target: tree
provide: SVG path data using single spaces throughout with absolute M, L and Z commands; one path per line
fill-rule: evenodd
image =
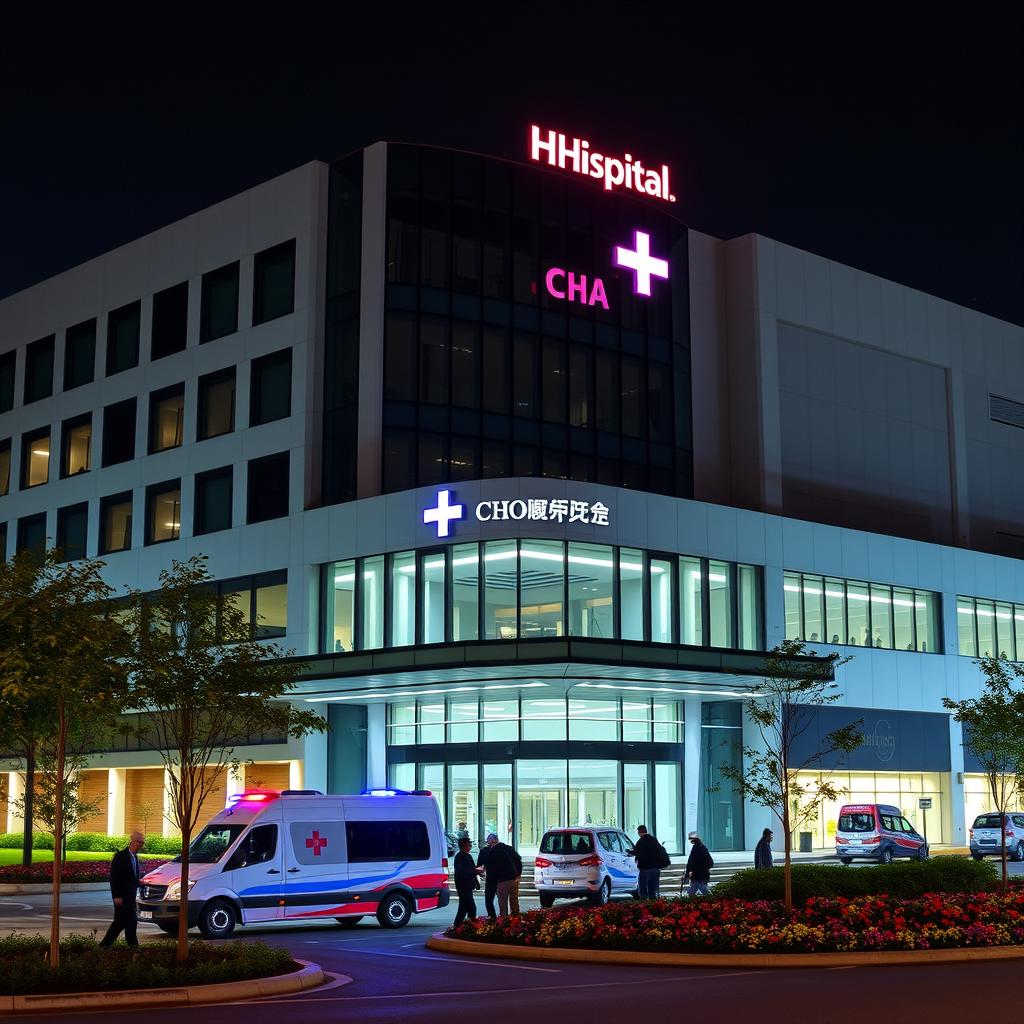
M 169 818 L 182 834 L 177 960 L 184 963 L 188 957 L 187 937 L 190 846 L 206 798 L 215 791 L 227 771 L 237 771 L 240 761 L 234 750 L 252 735 L 277 730 L 296 737 L 326 728 L 326 721 L 314 711 L 294 708 L 286 699 L 295 682 L 295 668 L 282 660 L 285 653 L 276 644 L 260 642 L 246 610 L 217 594 L 204 557 L 196 556 L 161 572 L 159 590 L 138 597 L 134 605 L 132 674 L 140 709 L 148 713 L 149 743 L 157 749 L 166 767 L 170 790 Z
M 58 552 L 50 551 L 43 555 L 23 551 L 0 569 L 0 635 L 7 641 L 0 644 L 0 699 L 30 731 L 36 751 L 45 750 L 45 762 L 52 780 L 52 831 L 55 837 L 64 837 L 67 794 L 77 770 L 75 736 L 96 735 L 113 726 L 130 701 L 127 676 L 119 656 L 124 652 L 124 631 L 110 607 L 111 590 L 101 577 L 102 562 L 87 560 L 63 563 Z M 60 965 L 59 924 L 63 854 L 62 843 L 56 840 L 53 860 L 50 943 L 50 966 L 53 971 Z
M 767 653 L 764 676 L 745 708 L 762 741 L 761 749 L 744 745 L 742 766 L 727 762 L 718 767 L 744 797 L 772 811 L 779 820 L 784 838 L 784 901 L 787 909 L 792 909 L 792 877 L 791 870 L 792 832 L 826 800 L 837 800 L 841 792 L 833 783 L 822 763 L 834 753 L 851 753 L 862 741 L 859 721 L 832 731 L 822 738 L 820 748 L 806 754 L 798 743 L 813 722 L 817 707 L 833 704 L 840 698 L 839 687 L 832 679 L 836 667 L 850 660 L 835 653 L 811 660 L 806 658 L 806 646 L 800 641 L 787 640 Z M 799 773 L 812 771 L 817 773 L 815 782 L 803 782 Z
M 1003 658 L 987 657 L 976 661 L 984 677 L 981 696 L 957 701 L 944 697 L 943 704 L 963 726 L 965 746 L 969 746 L 976 756 L 988 781 L 994 807 L 1001 817 L 1002 887 L 1007 887 L 1006 816 L 1016 802 L 1024 784 L 1024 692 L 1014 686 L 1014 682 L 1024 677 L 1024 667 Z

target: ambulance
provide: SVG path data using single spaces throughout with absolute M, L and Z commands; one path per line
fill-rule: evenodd
M 364 917 L 374 914 L 383 928 L 400 928 L 407 924 L 413 914 L 446 906 L 449 902 L 447 844 L 437 803 L 429 791 L 370 790 L 359 796 L 330 796 L 315 791 L 263 790 L 240 793 L 197 836 L 190 846 L 188 923 L 210 938 L 226 938 L 241 924 L 335 918 L 342 927 L 352 927 Z M 177 932 L 181 889 L 179 857 L 147 874 L 140 883 L 138 916 L 171 935 Z

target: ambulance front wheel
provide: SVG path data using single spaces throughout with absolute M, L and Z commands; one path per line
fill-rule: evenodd
M 408 898 L 399 893 L 393 893 L 380 902 L 377 912 L 378 921 L 384 928 L 402 928 L 409 922 L 413 912 L 412 905 Z
M 204 936 L 211 939 L 221 939 L 228 938 L 233 932 L 237 923 L 237 917 L 235 909 L 230 903 L 224 900 L 212 900 L 204 906 L 199 917 L 199 928 Z

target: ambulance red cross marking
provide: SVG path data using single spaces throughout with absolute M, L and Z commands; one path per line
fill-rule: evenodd
M 313 855 L 319 857 L 321 854 L 321 849 L 327 847 L 329 840 L 325 837 L 321 837 L 318 830 L 314 830 L 311 837 L 306 838 L 305 843 L 307 849 L 313 849 Z

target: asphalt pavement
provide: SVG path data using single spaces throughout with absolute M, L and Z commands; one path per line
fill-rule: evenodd
M 446 1022 L 461 1018 L 491 1023 L 642 1019 L 649 1024 L 676 1024 L 683 1015 L 706 1021 L 790 1018 L 848 1024 L 865 1006 L 879 1008 L 901 1023 L 974 1021 L 982 992 L 985 1017 L 1018 1020 L 1020 962 L 963 964 L 928 967 L 874 967 L 827 969 L 689 969 L 499 961 L 444 955 L 425 949 L 425 938 L 449 925 L 455 908 L 418 915 L 408 927 L 395 931 L 383 929 L 369 917 L 349 931 L 330 923 L 276 924 L 241 929 L 237 934 L 244 941 L 263 941 L 287 948 L 296 958 L 318 962 L 326 971 L 351 976 L 351 985 L 330 984 L 307 994 L 245 1003 L 143 1011 L 152 1023 L 187 1021 L 197 1024 L 249 1024 L 270 1014 L 290 1015 L 306 1024 L 329 1021 Z M 63 932 L 102 932 L 109 920 L 109 898 L 101 893 L 68 893 L 64 897 Z M 0 897 L 0 931 L 47 932 L 48 896 Z M 98 1020 L 119 1020 L 140 1014 L 140 1010 L 74 1014 Z M 168 941 L 151 925 L 139 924 L 141 941 Z M 66 1021 L 69 1015 L 35 1015 L 6 1020 Z M 1012 865 L 1013 874 L 1024 874 L 1024 865 Z

